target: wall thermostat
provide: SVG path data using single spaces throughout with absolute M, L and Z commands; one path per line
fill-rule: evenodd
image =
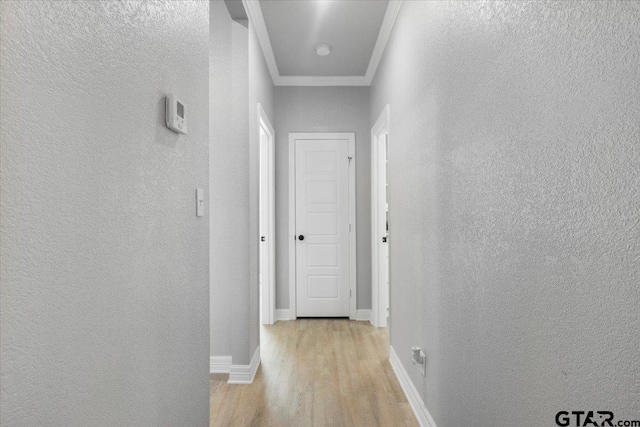
M 173 94 L 166 95 L 166 124 L 169 129 L 181 134 L 187 134 L 187 113 L 185 104 L 180 100 L 175 98 Z

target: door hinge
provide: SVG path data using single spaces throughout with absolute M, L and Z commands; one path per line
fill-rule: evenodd
M 349 232 L 353 231 L 352 230 L 352 226 L 353 225 L 349 224 Z
M 353 158 L 354 157 L 349 156 L 348 158 L 349 164 L 350 165 Z

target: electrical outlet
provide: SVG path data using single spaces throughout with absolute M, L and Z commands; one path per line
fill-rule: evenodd
M 420 365 L 421 369 L 422 375 L 426 377 L 426 356 L 425 354 L 420 347 L 412 347 L 412 363 L 416 365 Z

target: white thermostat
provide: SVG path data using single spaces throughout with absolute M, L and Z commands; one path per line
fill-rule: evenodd
M 173 94 L 166 95 L 166 124 L 168 128 L 178 133 L 187 134 L 187 124 L 186 107 L 183 102 L 175 98 Z

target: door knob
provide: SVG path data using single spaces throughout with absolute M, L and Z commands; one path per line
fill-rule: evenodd
M 299 235 L 298 238 L 300 241 L 304 240 L 305 236 L 304 238 L 304 235 Z

